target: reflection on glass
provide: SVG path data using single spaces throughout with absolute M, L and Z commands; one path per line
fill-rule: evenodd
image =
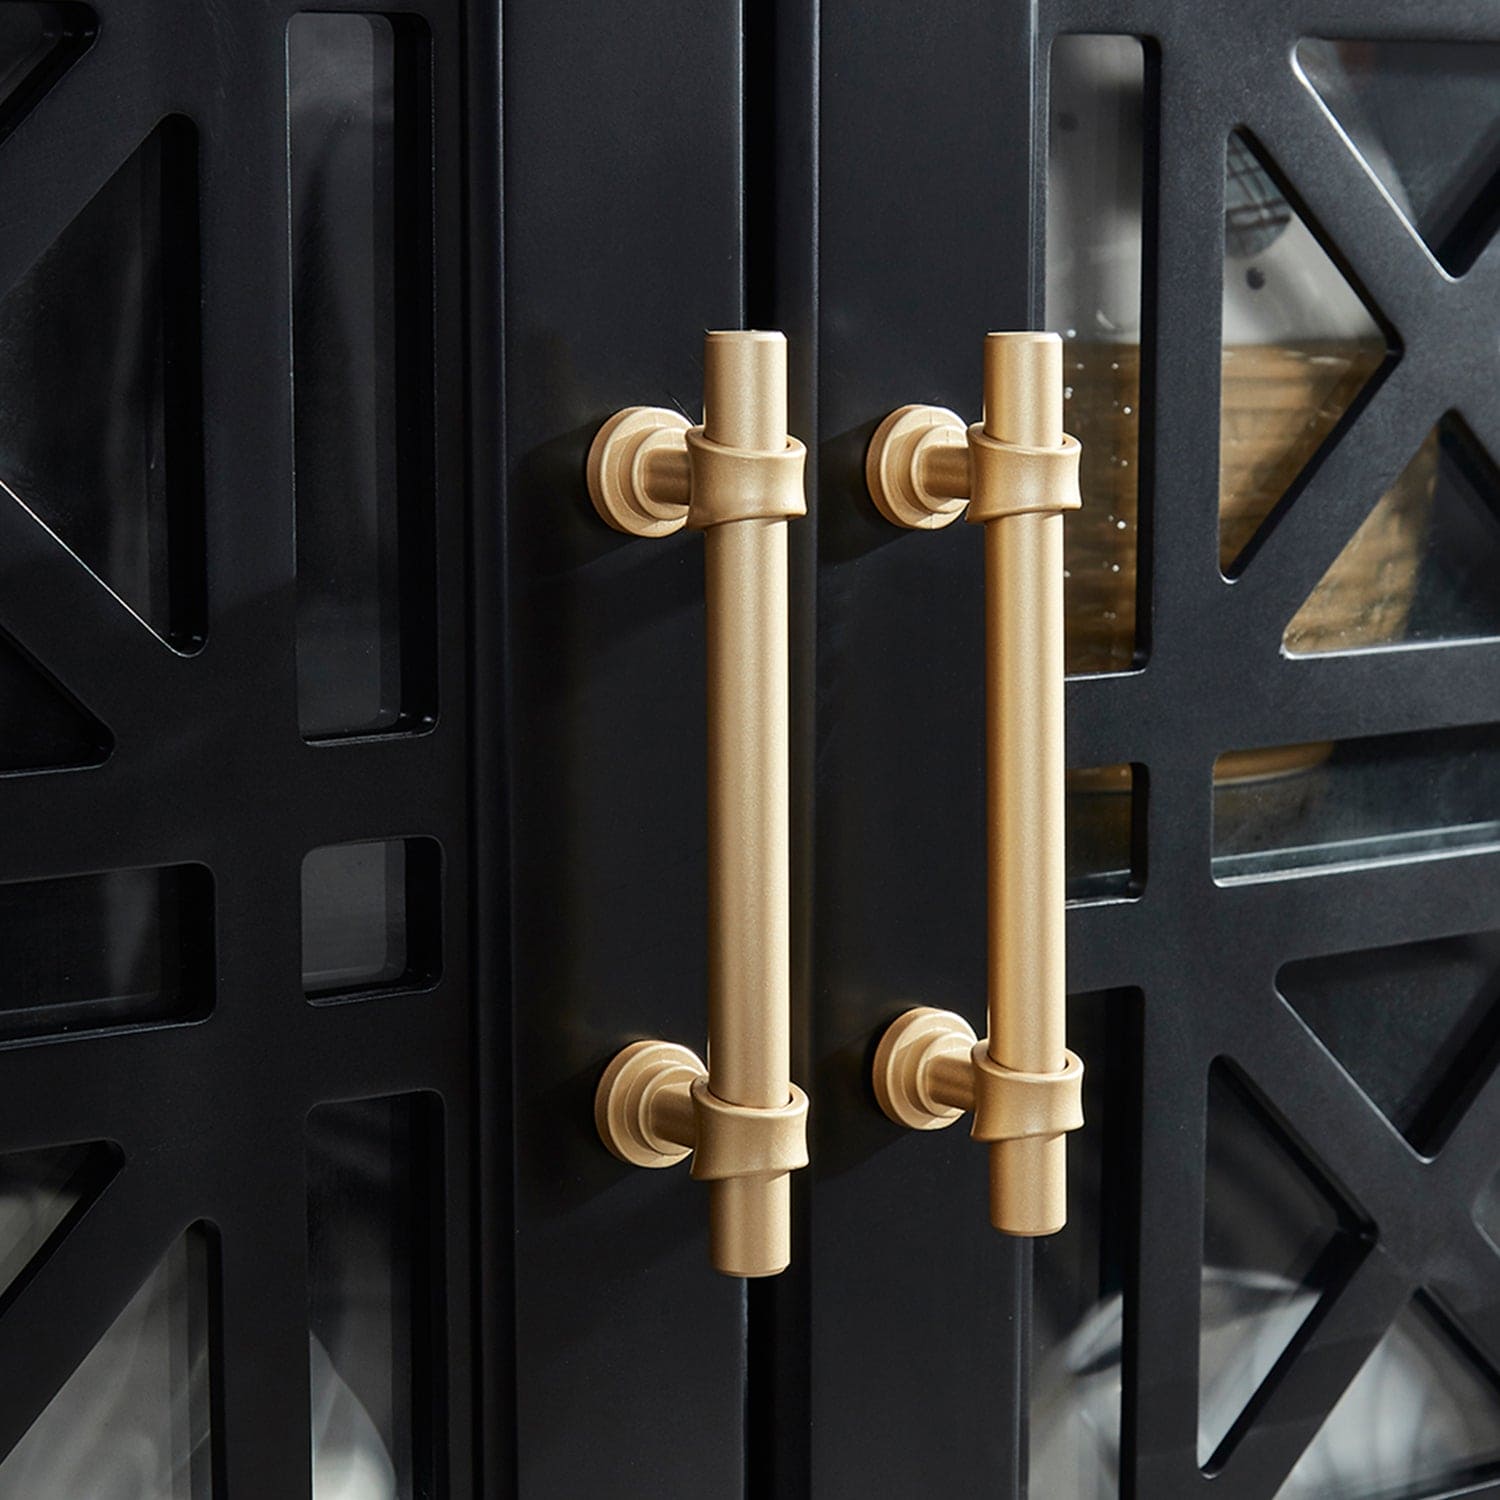
M 183 650 L 201 644 L 204 628 L 196 175 L 196 133 L 190 121 L 174 116 L 161 123 L 0 303 L 0 480 L 151 628 Z
M 1121 1405 L 1121 1351 L 1124 1260 L 1136 1207 L 1130 1171 L 1138 1106 L 1140 995 L 1133 990 L 1070 996 L 1068 1007 L 1069 1042 L 1088 1060 L 1084 1084 L 1085 1127 L 1068 1138 L 1068 1225 L 1060 1234 L 1035 1241 L 1035 1262 L 1029 1494 L 1049 1500 L 1110 1500 L 1118 1494 Z
M 440 1121 L 434 1099 L 410 1095 L 319 1106 L 307 1118 L 311 1396 L 315 1500 L 412 1500 L 431 1493 L 431 1413 L 418 1394 L 430 1390 L 434 1357 L 432 1215 L 439 1164 Z
M 1131 667 L 1135 652 L 1137 571 L 1145 65 L 1143 45 L 1134 36 L 1070 35 L 1057 38 L 1052 47 L 1047 200 L 1047 323 L 1065 338 L 1065 427 L 1083 443 L 1081 483 L 1085 504 L 1066 526 L 1066 660 L 1069 673 L 1116 671 Z
M 1144 774 L 1128 763 L 1111 766 L 1074 769 L 1067 771 L 1065 831 L 1066 845 L 1067 899 L 1073 903 L 1123 899 L 1140 894 L 1144 873 L 1137 862 L 1137 826 L 1140 819 Z
M 1359 528 L 1285 630 L 1284 645 L 1292 653 L 1344 651 L 1398 643 L 1500 636 L 1500 592 L 1493 584 L 1500 571 L 1500 478 L 1491 459 L 1456 413 L 1450 412 L 1435 426 L 1400 476 Z
M 1500 1172 L 1484 1187 L 1474 1206 L 1475 1222 L 1495 1247 L 1500 1251 Z
M 101 764 L 112 745 L 110 733 L 9 640 L 0 635 L 0 774 Z
M 1220 476 L 1220 566 L 1229 575 L 1240 555 L 1387 357 L 1387 339 L 1369 311 L 1287 199 L 1268 164 L 1247 136 L 1237 131 L 1229 137 L 1226 161 Z
M 1223 1063 L 1214 1065 L 1209 1078 L 1199 1369 L 1198 1460 L 1207 1464 L 1322 1294 L 1340 1283 L 1353 1261 L 1355 1224 Z
M 1456 1487 L 1494 1477 L 1500 1469 L 1500 1395 L 1493 1373 L 1482 1367 L 1432 1304 L 1419 1296 L 1403 1310 L 1349 1386 L 1275 1496 L 1275 1500 L 1364 1500 L 1447 1495 Z
M 405 65 L 412 22 L 370 15 L 305 13 L 291 18 L 287 35 L 292 261 L 299 698 L 302 730 L 310 738 L 378 732 L 430 717 L 432 579 L 421 529 L 432 521 L 414 512 L 430 502 L 424 393 L 431 356 L 429 279 L 422 268 L 425 204 L 420 100 L 409 97 L 411 68 Z
M 0 980 L 0 1038 L 25 1037 L 103 1027 L 195 1018 L 211 1008 L 213 985 L 213 889 L 211 873 L 202 866 L 186 865 L 152 869 L 135 869 L 0 886 L 0 944 L 7 958 Z
M 0 1464 L 0 1496 L 12 1500 L 212 1500 L 208 1290 L 211 1247 L 206 1231 L 196 1227 L 182 1236 L 11 1453 Z
M 0 1303 L 23 1272 L 84 1205 L 96 1195 L 118 1166 L 118 1153 L 105 1143 L 93 1142 L 0 1155 Z
M 323 847 L 306 855 L 302 873 L 304 988 L 310 997 L 326 998 L 355 991 L 424 985 L 436 977 L 439 962 L 440 854 L 432 840 L 414 839 L 369 842 Z
M 1333 120 L 1401 213 L 1451 275 L 1463 275 L 1489 240 L 1500 217 L 1500 44 L 1467 42 L 1402 40 L 1396 41 L 1303 39 L 1296 48 L 1297 65 Z
M 1500 1023 L 1500 933 L 1490 932 L 1301 960 L 1283 965 L 1276 978 L 1280 993 L 1382 1112 L 1419 1152 L 1436 1152 L 1490 1065 Z
M 1215 765 L 1213 875 L 1221 883 L 1272 876 L 1298 870 L 1370 864 L 1423 854 L 1500 845 L 1500 728 L 1485 726 L 1355 740 L 1228 752 Z

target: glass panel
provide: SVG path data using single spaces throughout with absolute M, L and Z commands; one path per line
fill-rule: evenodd
M 209 1012 L 213 997 L 213 889 L 211 873 L 202 866 L 186 865 L 156 869 L 135 869 L 0 886 L 0 946 L 7 958 L 0 976 L 0 1038 L 15 1038 L 137 1023 L 197 1018 Z
M 0 1495 L 8 1500 L 211 1500 L 212 1486 L 208 1296 L 210 1245 L 205 1230 L 196 1227 L 180 1238 L 111 1327 L 0 1466 Z
M 1483 727 L 1229 752 L 1215 763 L 1213 875 L 1221 884 L 1299 870 L 1369 864 L 1458 849 L 1500 845 L 1500 728 Z
M 1397 643 L 1500 636 L 1500 591 L 1493 586 L 1500 569 L 1500 479 L 1489 456 L 1455 413 L 1449 413 L 1439 422 L 1286 628 L 1284 644 L 1293 653 L 1344 651 Z
M 287 31 L 298 578 L 298 658 L 301 725 L 308 738 L 379 732 L 430 718 L 432 577 L 423 530 L 431 528 L 426 385 L 431 357 L 430 276 L 423 264 L 431 234 L 420 100 L 408 97 L 415 70 L 406 58 L 418 23 L 365 15 L 308 13 L 293 17 Z
M 1145 64 L 1143 43 L 1129 36 L 1077 35 L 1057 37 L 1052 48 L 1047 201 L 1047 323 L 1065 338 L 1065 426 L 1083 445 L 1081 484 L 1086 503 L 1065 527 L 1067 632 L 1066 659 L 1069 673 L 1117 672 L 1133 665 L 1136 641 Z
M 0 1302 L 42 1251 L 102 1189 L 118 1167 L 119 1153 L 106 1143 L 95 1142 L 0 1155 Z
M 1238 131 L 1229 138 L 1226 161 L 1220 488 L 1220 566 L 1228 575 L 1256 533 L 1387 358 L 1387 337 L 1308 226 L 1292 207 L 1269 166 L 1246 135 Z
M 1388 1500 L 1447 1495 L 1452 1487 L 1494 1476 L 1500 1466 L 1500 1397 L 1492 1373 L 1483 1369 L 1432 1305 L 1420 1297 L 1401 1311 L 1276 1494 L 1275 1500 Z
M 439 1219 L 431 1210 L 438 1191 L 440 1123 L 435 1099 L 413 1095 L 318 1106 L 308 1117 L 310 1343 L 314 1472 L 312 1500 L 345 1500 L 354 1494 L 404 1500 L 431 1493 L 431 1412 L 420 1408 L 417 1393 L 429 1388 L 435 1330 L 429 1307 L 434 1277 L 430 1236 Z
M 77 704 L 53 680 L 6 638 L 0 635 L 0 774 L 100 764 L 107 757 L 113 741 L 107 729 Z
M 1207 1464 L 1322 1294 L 1341 1283 L 1357 1252 L 1354 1220 L 1223 1063 L 1215 1063 L 1209 1076 L 1200 1343 L 1198 1450 L 1199 1464 Z
M 1295 50 L 1298 66 L 1343 135 L 1438 260 L 1453 276 L 1467 272 L 1500 220 L 1500 45 L 1471 42 L 1423 42 L 1404 39 L 1399 41 L 1303 40 Z
M 325 998 L 356 991 L 425 985 L 436 979 L 440 964 L 440 852 L 433 840 L 413 839 L 328 846 L 310 852 L 303 862 L 303 983 L 309 996 Z
M 1110 1500 L 1118 1494 L 1121 1406 L 1121 1351 L 1124 1268 L 1136 1205 L 1131 1167 L 1138 1114 L 1136 1084 L 1140 1074 L 1140 994 L 1127 990 L 1071 996 L 1068 1005 L 1069 1043 L 1089 1060 L 1085 1073 L 1085 1127 L 1068 1138 L 1068 1225 L 1060 1234 L 1035 1241 L 1034 1319 L 1029 1494 L 1049 1500 Z
M 1129 764 L 1068 770 L 1065 833 L 1068 901 L 1076 903 L 1129 898 L 1140 894 L 1144 876 L 1136 855 L 1142 841 L 1138 836 L 1146 773 Z
M 157 633 L 184 650 L 202 643 L 204 624 L 195 130 L 189 121 L 173 116 L 159 125 L 4 299 L 0 312 L 0 480 L 109 588 Z
M 1500 1027 L 1500 931 L 1301 960 L 1284 965 L 1276 978 L 1281 994 L 1377 1106 L 1417 1150 L 1430 1154 L 1438 1150 L 1491 1062 L 1490 1045 Z
M 1495 1247 L 1500 1250 L 1500 1174 L 1496 1174 L 1485 1187 L 1475 1204 L 1474 1217 L 1478 1226 Z

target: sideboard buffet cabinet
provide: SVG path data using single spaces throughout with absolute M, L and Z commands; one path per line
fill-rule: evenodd
M 1500 249 L 1500 10 L 1482 0 L 931 0 L 356 0 L 0 0 L 0 1500 L 1188 1500 L 1425 1500 L 1500 1494 Z

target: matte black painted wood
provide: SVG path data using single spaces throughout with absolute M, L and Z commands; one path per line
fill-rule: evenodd
M 1375 1227 L 1362 1259 L 1277 1370 L 1213 1485 L 1231 1496 L 1267 1500 L 1414 1287 L 1426 1286 L 1490 1358 L 1500 1357 L 1500 1276 L 1467 1206 L 1494 1167 L 1500 1084 L 1487 1082 L 1434 1162 L 1417 1159 L 1275 996 L 1272 976 L 1287 959 L 1493 926 L 1500 857 L 1490 852 L 1219 889 L 1210 881 L 1212 760 L 1224 748 L 1500 721 L 1500 648 L 1486 642 L 1297 662 L 1281 656 L 1280 629 L 1428 426 L 1451 405 L 1500 453 L 1492 319 L 1500 256 L 1493 246 L 1457 284 L 1437 277 L 1285 64 L 1299 34 L 1500 39 L 1490 6 L 1275 0 L 1236 10 L 1142 0 L 959 0 L 943 5 L 506 0 L 415 0 L 434 34 L 440 719 L 430 733 L 311 748 L 297 734 L 288 373 L 283 1 L 99 0 L 100 35 L 0 147 L 0 289 L 11 286 L 166 112 L 199 126 L 210 641 L 192 660 L 168 653 L 15 506 L 0 506 L 0 624 L 110 728 L 115 750 L 98 770 L 0 779 L 0 879 L 21 880 L 147 863 L 203 860 L 218 880 L 216 1008 L 204 1022 L 0 1048 L 0 1151 L 101 1137 L 121 1144 L 127 1166 L 0 1317 L 0 1449 L 22 1432 L 187 1224 L 206 1217 L 220 1232 L 218 1461 L 229 1496 L 308 1493 L 303 1117 L 315 1102 L 418 1088 L 442 1094 L 446 1113 L 446 1492 L 453 1497 L 1022 1495 L 1029 1252 L 986 1228 L 982 1153 L 957 1131 L 913 1139 L 883 1122 L 866 1081 L 875 1038 L 897 1011 L 920 1000 L 983 1015 L 981 556 L 973 528 L 904 537 L 877 521 L 862 488 L 864 444 L 891 405 L 920 398 L 976 412 L 983 331 L 1037 323 L 1047 46 L 1058 31 L 1113 30 L 1152 38 L 1161 124 L 1149 235 L 1141 669 L 1069 685 L 1069 762 L 1146 767 L 1148 876 L 1140 899 L 1070 914 L 1072 986 L 1143 993 L 1141 1211 L 1130 1211 L 1123 1496 L 1195 1495 L 1198 1314 L 1207 1067 L 1230 1055 Z M 697 414 L 702 330 L 748 322 L 791 335 L 793 429 L 815 449 L 813 517 L 793 529 L 796 1076 L 812 1087 L 814 1167 L 797 1179 L 797 1260 L 787 1277 L 746 1290 L 707 1270 L 704 1193 L 680 1171 L 648 1175 L 613 1164 L 592 1136 L 589 1099 L 605 1059 L 636 1035 L 700 1042 L 704 1030 L 702 572 L 697 538 L 635 543 L 603 530 L 585 501 L 582 458 L 597 422 L 622 403 L 659 402 Z M 1403 354 L 1231 586 L 1216 571 L 1220 192 L 1224 136 L 1251 128 L 1401 336 Z M 445 849 L 443 981 L 429 993 L 313 1009 L 300 993 L 298 871 L 306 849 L 347 839 L 435 837 Z
M 516 1094 L 516 1337 L 519 1491 L 523 1496 L 737 1496 L 743 1487 L 744 1287 L 708 1268 L 706 1194 L 685 1172 L 629 1169 L 602 1150 L 592 1127 L 592 1094 L 608 1057 L 632 1039 L 653 1035 L 701 1048 L 706 1029 L 703 569 L 700 537 L 638 541 L 609 531 L 592 511 L 583 483 L 586 449 L 600 422 L 621 405 L 654 404 L 701 412 L 703 330 L 739 326 L 742 316 L 740 38 L 738 9 L 676 0 L 624 7 L 598 0 L 513 0 L 504 10 L 508 626 L 512 964 Z
M 515 1214 L 513 1129 L 514 1081 L 509 972 L 509 864 L 506 857 L 510 807 L 506 725 L 505 423 L 496 418 L 504 403 L 503 186 L 503 121 L 499 7 L 486 0 L 469 0 L 465 63 L 468 194 L 468 454 L 471 503 L 470 572 L 472 611 L 472 756 L 474 875 L 477 1076 L 481 1081 L 476 1113 L 481 1147 L 478 1178 L 477 1310 L 473 1331 L 481 1466 L 475 1493 L 488 1497 L 516 1496 Z
M 982 1024 L 985 989 L 982 558 L 978 530 L 961 525 L 936 535 L 900 534 L 878 517 L 863 488 L 863 453 L 876 421 L 900 403 L 928 400 L 978 415 L 982 332 L 1030 322 L 1030 40 L 1027 7 L 1007 4 L 949 6 L 917 16 L 906 5 L 823 3 L 819 40 L 817 663 L 815 746 L 812 973 L 808 998 L 816 1106 L 807 1253 L 794 1274 L 807 1278 L 811 1437 L 799 1494 L 1015 1494 L 1019 1473 L 1027 1247 L 988 1230 L 984 1154 L 959 1130 L 917 1138 L 889 1124 L 875 1107 L 868 1073 L 874 1044 L 885 1024 L 913 1002 L 951 1006 Z
M 1296 661 L 1280 651 L 1284 625 L 1443 410 L 1454 404 L 1495 443 L 1493 349 L 1474 333 L 1478 306 L 1493 323 L 1495 244 L 1462 284 L 1439 278 L 1287 63 L 1299 36 L 1500 37 L 1488 7 L 1279 3 L 1207 11 L 1168 4 L 1050 0 L 1040 10 L 1037 81 L 1044 88 L 1049 38 L 1058 32 L 1118 31 L 1147 37 L 1157 50 L 1148 85 L 1160 114 L 1152 215 L 1148 208 L 1142 462 L 1149 525 L 1142 528 L 1143 669 L 1123 676 L 1074 680 L 1068 694 L 1070 765 L 1137 761 L 1147 767 L 1149 871 L 1140 901 L 1070 914 L 1070 981 L 1077 989 L 1133 984 L 1144 992 L 1140 1206 L 1126 1302 L 1122 1495 L 1139 1498 L 1217 1492 L 1258 1500 L 1272 1494 L 1412 1292 L 1425 1283 L 1493 1361 L 1500 1265 L 1468 1216 L 1471 1199 L 1492 1171 L 1500 1095 L 1492 1078 L 1458 1128 L 1465 1144 L 1423 1165 L 1276 996 L 1273 974 L 1285 960 L 1492 927 L 1499 865 L 1486 853 L 1221 889 L 1210 880 L 1213 758 L 1223 749 L 1495 721 L 1500 654 L 1493 642 Z M 1396 367 L 1354 411 L 1232 585 L 1217 570 L 1218 371 L 1224 141 L 1233 128 L 1249 128 L 1288 177 L 1303 210 L 1332 240 L 1341 264 L 1395 325 L 1403 347 Z M 1374 1226 L 1363 1260 L 1303 1328 L 1231 1438 L 1228 1460 L 1211 1481 L 1199 1468 L 1196 1451 L 1204 1132 L 1208 1067 L 1218 1055 L 1234 1058 L 1290 1131 Z
M 1024 1248 L 984 1242 L 982 1176 L 960 1135 L 904 1141 L 878 1119 L 866 1083 L 870 1048 L 884 1021 L 917 999 L 982 1011 L 979 568 L 972 534 L 901 538 L 883 529 L 864 499 L 859 466 L 872 424 L 897 401 L 926 398 L 973 410 L 983 330 L 1038 323 L 1044 102 L 1049 41 L 1058 31 L 1120 31 L 1154 41 L 1148 84 L 1162 117 L 1148 174 L 1147 310 L 1157 329 L 1147 351 L 1140 671 L 1070 684 L 1069 764 L 1133 761 L 1147 770 L 1147 882 L 1141 901 L 1076 909 L 1069 918 L 1072 987 L 1141 986 L 1145 995 L 1140 1205 L 1130 1207 L 1123 1494 L 1154 1497 L 1196 1492 L 1197 1351 L 1206 1077 L 1213 1056 L 1230 1053 L 1272 1092 L 1273 1107 L 1376 1224 L 1379 1240 L 1276 1371 L 1214 1484 L 1245 1496 L 1270 1496 L 1415 1285 L 1425 1283 L 1492 1357 L 1500 1274 L 1467 1209 L 1494 1164 L 1495 1085 L 1482 1090 L 1442 1159 L 1426 1167 L 1412 1157 L 1274 995 L 1271 975 L 1287 957 L 1483 928 L 1493 921 L 1493 855 L 1348 872 L 1297 882 L 1217 889 L 1209 879 L 1212 759 L 1223 748 L 1492 721 L 1497 717 L 1493 644 L 1296 662 L 1281 656 L 1280 630 L 1434 420 L 1450 405 L 1492 436 L 1492 247 L 1461 286 L 1437 277 L 1286 65 L 1297 35 L 1494 37 L 1494 19 L 1473 3 L 1431 11 L 1291 3 L 1221 14 L 1169 4 L 1058 2 L 1040 7 L 1034 69 L 1025 7 L 818 7 L 781 6 L 758 28 L 772 57 L 776 128 L 765 133 L 778 181 L 760 200 L 776 219 L 775 254 L 762 263 L 771 323 L 817 330 L 815 403 L 806 414 L 818 448 L 815 736 L 802 787 L 814 852 L 801 910 L 811 938 L 802 1000 L 814 1091 L 814 1164 L 799 1201 L 801 1255 L 789 1276 L 751 1301 L 752 1440 L 769 1445 L 766 1494 L 1019 1493 L 1027 1266 Z M 1232 587 L 1215 566 L 1223 139 L 1241 124 L 1255 129 L 1401 335 L 1405 352 Z M 805 102 L 816 122 L 818 173 L 803 187 L 802 144 L 786 122 Z M 810 279 L 794 273 L 809 217 L 817 255 Z M 896 892 L 925 894 L 915 919 Z

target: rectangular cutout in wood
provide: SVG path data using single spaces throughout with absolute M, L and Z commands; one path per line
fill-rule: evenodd
M 430 35 L 416 18 L 308 12 L 293 16 L 287 28 L 294 439 L 297 565 L 299 718 L 304 737 L 318 739 L 420 730 L 436 717 L 432 387 L 433 347 L 433 248 Z
M 442 1248 L 442 1119 L 440 1102 L 429 1094 L 407 1095 L 321 1104 L 307 1116 L 308 1268 L 314 1500 L 367 1492 L 408 1500 L 434 1493 L 434 1435 L 441 1396 L 439 1349 Z
M 0 886 L 0 946 L 6 954 L 4 977 L 0 982 L 0 1041 L 142 1024 L 199 1019 L 212 1009 L 214 986 L 214 888 L 208 868 L 191 865 L 120 870 Z
M 303 978 L 306 995 L 316 1002 L 356 997 L 370 992 L 421 989 L 436 981 L 441 967 L 441 850 L 431 839 L 399 839 L 326 846 L 309 852 L 302 868 L 302 924 Z
M 1218 757 L 1214 771 L 1213 876 L 1220 883 L 1269 878 L 1320 869 L 1364 866 L 1456 851 L 1500 847 L 1500 726 L 1478 726 L 1359 739 L 1226 752 Z

